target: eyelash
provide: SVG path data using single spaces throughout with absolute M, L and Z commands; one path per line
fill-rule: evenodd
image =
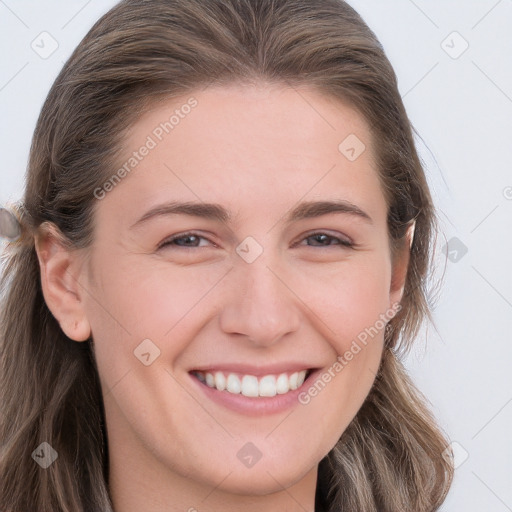
M 337 240 L 338 243 L 327 245 L 306 245 L 309 247 L 318 247 L 327 248 L 335 246 L 340 246 L 346 248 L 352 248 L 356 245 L 347 239 L 334 236 L 322 231 L 318 231 L 309 234 L 300 241 L 302 241 L 319 235 L 327 236 L 331 240 Z M 163 249 L 161 248 L 172 246 L 174 242 L 191 237 L 196 237 L 200 239 L 207 240 L 214 245 L 216 245 L 205 237 L 193 232 L 188 232 L 182 234 L 176 235 L 163 241 L 158 247 L 158 249 Z M 199 247 L 197 246 L 185 246 L 175 245 L 175 247 L 182 249 L 194 249 Z

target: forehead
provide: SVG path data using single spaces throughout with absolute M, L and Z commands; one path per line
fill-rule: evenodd
M 295 203 L 302 198 L 310 200 L 342 198 L 375 211 L 385 207 L 372 151 L 371 134 L 363 117 L 354 109 L 309 87 L 296 88 L 283 85 L 233 85 L 213 87 L 156 103 L 128 130 L 119 164 L 129 171 L 114 193 L 122 201 L 133 204 L 133 198 L 137 196 L 137 205 L 148 206 L 156 201 L 179 199 L 219 202 L 238 211 L 242 206 L 257 212 L 274 210 L 276 204 Z

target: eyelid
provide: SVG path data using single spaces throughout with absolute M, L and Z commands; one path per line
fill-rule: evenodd
M 356 245 L 351 238 L 346 235 L 337 232 L 335 233 L 329 230 L 320 230 L 312 230 L 301 235 L 300 239 L 292 244 L 292 247 L 298 246 L 302 242 L 315 235 L 326 235 L 334 239 L 339 240 L 339 244 L 325 246 L 320 245 L 316 246 L 308 246 L 311 247 L 326 247 L 324 248 L 336 247 L 336 245 L 340 245 L 346 247 L 355 247 Z M 186 232 L 174 234 L 164 239 L 157 247 L 158 250 L 166 246 L 171 246 L 173 241 L 190 236 L 194 236 L 208 241 L 213 247 L 218 247 L 217 244 L 199 232 L 195 231 L 186 231 Z M 181 249 L 195 249 L 199 247 L 195 247 L 179 246 L 177 245 L 173 247 Z
M 349 237 L 343 233 L 335 232 L 328 230 L 318 230 L 313 230 L 302 235 L 300 239 L 296 242 L 294 242 L 293 246 L 297 245 L 308 238 L 317 235 L 326 235 L 332 238 L 340 241 L 340 245 L 347 247 L 355 247 L 356 245 L 354 241 Z M 321 245 L 313 247 L 322 247 Z M 324 246 L 327 248 L 332 246 Z
M 211 244 L 217 248 L 217 244 L 216 244 L 206 236 L 205 236 L 199 232 L 193 231 L 185 231 L 187 232 L 179 233 L 175 234 L 168 237 L 158 244 L 157 249 L 158 250 L 166 246 L 171 246 L 172 242 L 178 239 L 187 237 L 188 236 L 194 236 L 206 240 Z M 177 245 L 173 247 L 181 249 L 195 249 L 196 247 L 179 246 Z

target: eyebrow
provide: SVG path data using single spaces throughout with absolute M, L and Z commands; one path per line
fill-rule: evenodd
M 158 205 L 152 208 L 148 211 L 133 224 L 130 229 L 137 227 L 156 217 L 175 215 L 186 215 L 228 223 L 233 218 L 229 211 L 219 204 L 198 202 L 171 202 Z M 285 223 L 291 223 L 295 221 L 312 218 L 334 213 L 341 213 L 361 218 L 369 223 L 373 222 L 371 217 L 363 210 L 357 206 L 345 200 L 337 200 L 333 201 L 318 201 L 302 202 L 289 212 L 285 219 Z
M 286 221 L 288 223 L 299 220 L 318 217 L 326 214 L 339 213 L 347 214 L 361 218 L 369 223 L 373 222 L 369 214 L 367 213 L 359 207 L 346 200 L 337 200 L 333 201 L 314 201 L 301 203 L 288 214 Z
M 220 205 L 211 203 L 195 202 L 170 202 L 164 204 L 158 205 L 152 208 L 147 212 L 132 225 L 130 229 L 134 228 L 144 223 L 153 218 L 179 214 L 192 216 L 220 221 L 225 223 L 229 221 L 231 217 L 228 211 Z

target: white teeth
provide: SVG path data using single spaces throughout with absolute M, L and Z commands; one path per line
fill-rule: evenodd
M 269 397 L 275 396 L 277 392 L 276 385 L 276 379 L 274 375 L 264 376 L 260 381 L 259 386 L 259 395 Z
M 216 372 L 214 377 L 215 381 L 215 386 L 218 390 L 222 391 L 226 389 L 226 379 L 223 373 L 221 372 Z
M 241 392 L 244 396 L 253 397 L 257 397 L 259 393 L 258 381 L 257 377 L 249 375 L 245 375 L 242 379 L 241 388 Z
M 278 375 L 268 375 L 264 376 L 258 381 L 257 377 L 250 375 L 244 375 L 241 380 L 236 374 L 228 373 L 227 379 L 223 372 L 217 371 L 215 374 L 209 373 L 194 372 L 199 380 L 207 385 L 220 391 L 227 391 L 234 394 L 241 394 L 248 397 L 272 397 L 278 394 L 287 394 L 290 390 L 294 390 L 302 385 L 305 379 L 307 371 L 303 370 L 290 374 L 282 373 Z
M 241 390 L 241 384 L 240 380 L 237 376 L 233 374 L 229 374 L 227 380 L 227 391 L 234 394 L 240 394 Z
M 276 390 L 278 394 L 284 394 L 288 392 L 290 388 L 289 387 L 289 381 L 288 376 L 284 373 L 278 376 L 276 383 Z
M 207 372 L 205 376 L 206 382 L 206 384 L 210 387 L 214 387 L 215 385 L 214 378 L 212 374 L 208 373 Z
M 298 385 L 298 373 L 296 372 L 290 376 L 289 381 L 290 389 L 294 390 L 297 389 Z

